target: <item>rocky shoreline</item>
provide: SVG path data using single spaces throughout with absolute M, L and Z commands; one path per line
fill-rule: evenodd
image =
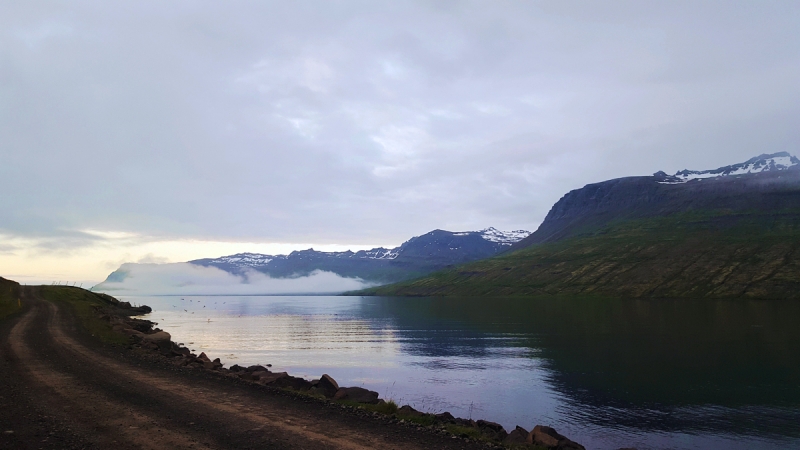
M 109 323 L 112 329 L 129 337 L 129 348 L 143 351 L 164 359 L 177 366 L 205 371 L 224 377 L 285 391 L 326 402 L 332 402 L 347 408 L 359 408 L 374 414 L 383 414 L 395 418 L 400 422 L 416 426 L 429 427 L 441 433 L 448 433 L 456 437 L 496 444 L 500 447 L 522 447 L 567 450 L 583 450 L 583 446 L 560 434 L 551 427 L 536 425 L 530 431 L 519 426 L 509 433 L 500 424 L 484 420 L 474 420 L 455 417 L 448 412 L 433 414 L 418 411 L 408 405 L 398 406 L 392 401 L 381 400 L 378 393 L 361 387 L 342 387 L 330 375 L 324 374 L 318 379 L 310 380 L 292 376 L 285 372 L 273 372 L 267 367 L 260 365 L 245 367 L 235 365 L 225 369 L 219 358 L 212 359 L 203 352 L 197 355 L 181 344 L 173 342 L 170 333 L 155 327 L 156 322 L 130 317 L 151 312 L 151 308 L 144 306 L 135 307 L 127 302 L 122 302 L 106 294 L 96 294 L 105 302 L 105 306 L 95 308 L 98 317 Z

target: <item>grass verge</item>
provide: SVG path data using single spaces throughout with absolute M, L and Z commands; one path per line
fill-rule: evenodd
M 10 280 L 0 278 L 0 320 L 21 310 L 21 305 L 19 289 L 19 284 Z
M 96 311 L 97 307 L 109 306 L 100 296 L 87 290 L 75 287 L 63 286 L 41 286 L 41 294 L 45 299 L 70 308 L 78 319 L 81 326 L 88 333 L 106 343 L 124 345 L 128 343 L 128 336 L 114 331 L 109 323 L 99 318 Z
M 449 425 L 445 425 L 445 429 L 450 433 L 456 436 L 469 438 L 479 440 L 488 441 L 490 440 L 477 429 L 475 428 L 466 427 L 452 424 L 447 424 Z

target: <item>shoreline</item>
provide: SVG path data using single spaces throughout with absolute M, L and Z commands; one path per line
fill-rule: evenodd
M 386 417 L 403 424 L 431 429 L 436 432 L 471 441 L 497 445 L 501 448 L 518 447 L 556 449 L 585 449 L 581 445 L 560 434 L 551 427 L 536 425 L 529 430 L 519 425 L 509 432 L 500 424 L 486 420 L 473 420 L 456 417 L 448 412 L 435 414 L 418 411 L 408 405 L 398 405 L 392 400 L 381 399 L 379 393 L 364 388 L 339 386 L 332 376 L 324 374 L 313 380 L 293 376 L 285 372 L 272 372 L 269 364 L 243 367 L 236 364 L 226 369 L 219 358 L 212 359 L 203 352 L 196 354 L 186 347 L 172 341 L 170 333 L 155 327 L 155 322 L 131 317 L 152 312 L 148 306 L 133 307 L 127 302 L 121 302 L 108 294 L 95 294 L 102 296 L 110 304 L 110 308 L 100 312 L 98 317 L 109 323 L 116 332 L 127 335 L 129 340 L 128 350 L 142 351 L 182 368 L 208 372 L 220 377 L 293 394 L 304 400 L 318 401 L 322 405 L 337 405 L 346 410 L 360 410 L 369 414 Z

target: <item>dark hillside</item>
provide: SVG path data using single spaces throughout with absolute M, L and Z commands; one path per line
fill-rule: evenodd
M 674 184 L 663 183 L 666 177 L 658 176 L 622 178 L 588 185 L 568 193 L 553 206 L 539 229 L 513 246 L 512 250 L 547 242 L 552 242 L 572 236 L 590 234 L 614 221 L 667 216 L 672 214 L 696 211 L 706 212 L 713 211 L 757 211 L 767 215 L 781 210 L 800 208 L 800 170 L 794 169 L 789 170 L 694 181 Z
M 432 296 L 451 295 L 589 295 L 633 297 L 800 298 L 800 170 L 784 171 L 688 182 L 680 184 L 660 184 L 657 177 L 626 178 L 590 185 L 567 194 L 553 207 L 541 227 L 529 237 L 517 244 L 518 250 L 492 258 L 441 271 L 420 279 L 366 290 L 367 295 Z

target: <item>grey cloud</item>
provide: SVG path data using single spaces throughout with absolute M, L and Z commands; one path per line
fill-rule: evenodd
M 10 3 L 0 10 L 0 125 L 0 190 L 0 229 L 19 235 L 51 236 L 66 228 L 123 230 L 161 235 L 303 242 L 398 242 L 431 229 L 534 228 L 561 194 L 585 184 L 619 176 L 712 167 L 738 162 L 763 152 L 796 151 L 800 69 L 800 6 L 791 2 L 613 2 L 366 2 L 194 2 L 190 3 L 132 2 Z
M 13 245 L 7 244 L 0 244 L 0 254 L 10 254 L 14 255 L 15 251 L 19 250 L 19 247 Z
M 148 253 L 148 254 L 138 260 L 137 263 L 144 264 L 165 264 L 169 262 L 168 258 L 162 257 L 157 256 L 152 253 Z

